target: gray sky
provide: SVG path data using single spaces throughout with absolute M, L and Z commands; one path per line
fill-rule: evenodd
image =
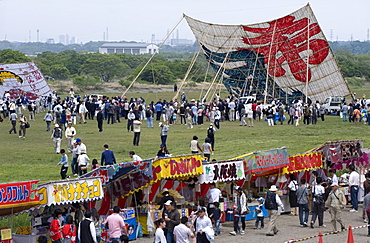
M 153 33 L 157 41 L 164 40 L 168 30 L 172 30 L 181 18 L 183 13 L 202 21 L 220 24 L 249 24 L 268 21 L 284 16 L 306 5 L 308 1 L 298 0 L 177 0 L 0 0 L 0 7 L 1 11 L 0 18 L 0 40 L 19 41 L 37 41 L 37 29 L 39 29 L 39 38 L 43 43 L 48 38 L 54 38 L 55 42 L 59 42 L 59 35 L 69 34 L 70 39 L 73 35 L 79 42 L 98 41 L 103 39 L 103 34 L 108 27 L 108 41 L 115 41 L 123 40 L 130 41 L 139 41 L 150 42 Z M 370 0 L 313 0 L 309 2 L 328 40 L 342 40 L 346 41 L 351 39 L 364 41 L 368 39 L 368 30 L 370 26 Z M 178 27 L 180 39 L 195 39 L 184 19 Z M 31 30 L 31 38 L 28 37 Z

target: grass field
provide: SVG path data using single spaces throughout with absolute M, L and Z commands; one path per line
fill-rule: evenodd
M 287 146 L 289 154 L 303 153 L 327 141 L 358 139 L 365 139 L 368 132 L 369 127 L 364 125 L 356 126 L 352 123 L 344 122 L 337 116 L 326 116 L 325 122 L 318 121 L 317 125 L 306 126 L 302 124 L 298 127 L 286 124 L 269 127 L 265 121 L 256 121 L 254 127 L 241 127 L 238 122 L 221 122 L 221 129 L 215 133 L 215 153 L 210 159 L 226 160 L 248 152 L 277 148 Z M 46 126 L 43 120 L 44 114 L 37 114 L 36 121 L 30 121 L 31 128 L 27 129 L 26 139 L 20 139 L 17 134 L 8 134 L 11 125 L 5 121 L 0 124 L 0 131 L 1 137 L 0 142 L 1 154 L 0 158 L 1 164 L 0 179 L 1 183 L 38 179 L 42 182 L 60 179 L 60 167 L 56 165 L 60 160 L 60 155 L 54 152 L 50 132 L 46 132 Z M 98 132 L 96 120 L 87 120 L 87 124 L 77 124 L 75 127 L 77 131 L 77 137 L 81 138 L 87 147 L 87 153 L 91 160 L 95 158 L 99 161 L 104 144 L 108 144 L 115 153 L 118 162 L 130 161 L 129 151 L 133 150 L 144 159 L 154 157 L 159 149 L 160 141 L 158 122 L 154 123 L 154 128 L 146 128 L 146 121 L 143 121 L 141 135 L 140 146 L 136 147 L 132 146 L 133 133 L 128 133 L 126 127 L 127 121 L 122 118 L 121 122 L 110 125 L 104 124 L 102 133 Z M 189 144 L 194 134 L 198 136 L 200 144 L 203 143 L 209 123 L 189 129 L 179 123 L 170 127 L 167 144 L 171 154 L 178 155 L 190 153 Z M 170 100 L 173 96 L 173 93 L 130 93 L 127 98 L 143 96 L 148 103 L 152 100 L 156 101 L 160 98 Z M 188 99 L 200 97 L 198 92 L 188 94 Z M 62 140 L 62 148 L 66 148 L 66 139 Z M 365 140 L 364 146 L 369 148 L 369 142 Z

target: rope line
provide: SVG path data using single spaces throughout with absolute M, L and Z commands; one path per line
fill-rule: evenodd
M 327 236 L 333 234 L 335 234 L 347 231 L 350 229 L 348 228 L 344 228 L 346 229 L 335 231 L 334 231 L 327 233 L 323 234 L 319 234 L 312 236 L 295 240 L 294 239 L 283 242 L 285 243 L 291 243 L 304 241 L 318 237 L 323 236 Z M 355 227 L 352 227 L 352 230 L 356 229 L 361 228 L 369 227 L 370 225 L 369 223 L 368 225 L 364 225 Z

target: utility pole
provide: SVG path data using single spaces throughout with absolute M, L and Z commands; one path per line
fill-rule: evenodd
M 333 39 L 333 29 L 331 29 L 330 32 L 330 40 L 332 43 Z

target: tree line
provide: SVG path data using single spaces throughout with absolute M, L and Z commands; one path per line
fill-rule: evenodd
M 107 54 L 79 52 L 72 50 L 65 50 L 58 52 L 45 51 L 35 56 L 27 56 L 23 53 L 19 51 L 8 49 L 0 50 L 0 63 L 16 63 L 34 61 L 45 77 L 49 76 L 57 80 L 63 80 L 72 79 L 77 87 L 82 89 L 90 86 L 94 86 L 98 87 L 101 83 L 107 82 L 118 81 L 121 85 L 128 86 L 151 56 L 149 54 L 141 55 L 119 54 Z M 172 84 L 177 81 L 183 79 L 189 67 L 194 53 L 187 52 L 183 53 L 165 52 L 161 52 L 154 57 L 152 61 L 141 74 L 138 81 L 155 84 Z M 370 53 L 360 54 L 355 54 L 348 50 L 340 49 L 335 52 L 336 59 L 345 78 L 349 81 L 350 85 L 357 86 L 361 86 L 366 82 L 370 82 Z M 188 79 L 196 82 L 211 81 L 215 74 L 211 67 L 209 68 L 206 60 L 203 55 L 199 55 L 197 60 L 190 74 Z

